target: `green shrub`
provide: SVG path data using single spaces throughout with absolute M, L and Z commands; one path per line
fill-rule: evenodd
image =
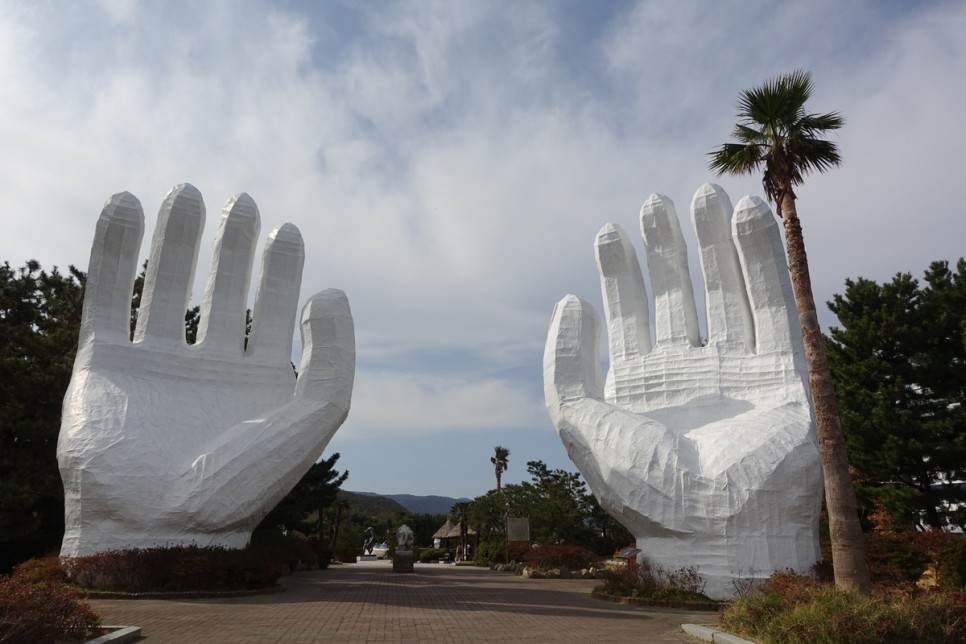
M 332 552 L 327 542 L 314 538 L 309 538 L 309 544 L 315 554 L 317 565 L 319 569 L 327 569 L 329 566 L 332 559 Z
M 938 561 L 942 552 L 949 546 L 961 542 L 963 539 L 962 535 L 937 529 L 929 529 L 922 532 L 914 532 L 914 539 L 916 550 L 927 559 L 934 563 Z
M 15 574 L 8 577 L 0 577 L 0 642 L 55 642 L 67 638 L 81 639 L 97 634 L 100 626 L 100 617 L 84 602 L 79 599 L 77 590 L 58 583 L 46 581 L 35 584 L 29 582 L 26 575 Z
M 919 579 L 929 563 L 930 558 L 922 549 L 917 547 L 917 532 L 891 533 L 873 532 L 865 534 L 866 559 L 870 575 L 870 581 L 876 585 L 893 585 L 905 582 L 913 582 Z
M 438 549 L 430 548 L 424 548 L 419 551 L 418 561 L 422 563 L 428 563 L 434 560 L 442 560 L 453 561 L 453 554 L 449 549 L 443 548 Z
M 533 568 L 544 571 L 559 568 L 566 566 L 572 570 L 577 570 L 597 566 L 600 562 L 600 557 L 594 553 L 582 547 L 573 545 L 552 545 L 533 547 L 523 555 L 523 561 Z
M 242 549 L 231 549 L 220 547 L 201 547 L 193 546 L 172 546 L 104 552 L 89 556 L 67 559 L 64 564 L 70 580 L 83 588 L 111 591 L 132 592 L 165 592 L 210 591 L 263 588 L 273 585 L 281 574 L 281 564 L 274 551 L 255 546 Z
M 493 563 L 506 563 L 505 548 L 505 542 L 502 540 L 491 540 L 480 542 L 477 546 L 473 554 L 474 565 L 486 567 Z
M 494 540 L 484 541 L 478 544 L 473 553 L 473 560 L 475 565 L 486 567 L 493 564 L 507 563 L 507 553 L 509 556 L 509 561 L 522 561 L 524 556 L 530 549 L 529 544 L 522 542 L 514 542 L 510 544 L 508 554 L 505 539 L 492 539 Z
M 626 565 L 610 571 L 599 589 L 608 594 L 643 599 L 667 601 L 711 601 L 704 593 L 705 582 L 694 567 L 686 567 L 669 571 L 644 559 L 635 565 Z
M 966 588 L 966 539 L 960 538 L 947 544 L 941 549 L 937 557 L 937 564 L 938 582 L 943 588 L 959 589 Z
M 363 554 L 363 546 L 364 540 L 362 527 L 350 524 L 341 525 L 339 532 L 334 548 L 334 554 L 337 559 L 345 563 L 356 563 L 357 557 Z
M 286 534 L 276 531 L 266 531 L 253 534 L 251 544 L 258 549 L 266 552 L 283 563 L 292 571 L 303 569 L 312 569 L 318 566 L 318 556 L 312 542 L 300 533 L 292 531 Z
M 966 594 L 900 590 L 878 591 L 870 597 L 840 590 L 829 584 L 823 584 L 810 577 L 787 573 L 777 573 L 752 593 L 731 602 L 722 612 L 720 622 L 726 631 L 764 643 L 833 642 L 868 643 L 891 642 L 966 642 Z

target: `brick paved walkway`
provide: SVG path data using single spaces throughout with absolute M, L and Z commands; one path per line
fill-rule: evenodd
M 588 591 L 598 582 L 590 580 L 534 580 L 478 568 L 436 564 L 417 564 L 413 574 L 392 573 L 390 562 L 380 561 L 336 566 L 324 571 L 300 572 L 280 580 L 288 590 L 276 594 L 225 599 L 191 600 L 90 600 L 91 605 L 104 617 L 104 623 L 142 626 L 142 640 L 151 644 L 167 642 L 209 643 L 224 642 L 626 642 L 694 642 L 680 630 L 681 623 L 714 623 L 715 613 L 663 610 L 615 605 L 591 598 Z

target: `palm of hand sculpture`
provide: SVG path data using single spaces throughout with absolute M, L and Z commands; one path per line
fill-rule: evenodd
M 97 224 L 87 280 L 78 352 L 66 398 L 57 453 L 66 496 L 66 530 L 61 555 L 79 556 L 105 550 L 175 544 L 245 546 L 254 527 L 312 465 L 348 414 L 355 368 L 354 329 L 344 292 L 330 288 L 311 297 L 301 315 L 303 350 L 297 378 L 289 361 L 304 257 L 301 235 L 288 223 L 268 235 L 247 349 L 244 342 L 246 303 L 259 224 L 258 208 L 247 194 L 238 195 L 226 204 L 216 239 L 213 262 L 204 296 L 197 344 L 186 346 L 183 324 L 206 211 L 200 194 L 193 186 L 183 184 L 172 189 L 163 201 L 153 241 L 134 340 L 130 340 L 131 295 L 145 222 L 139 201 L 127 192 L 109 198 Z
M 629 238 L 619 227 L 608 224 L 597 234 L 596 247 L 609 338 L 610 368 L 604 381 L 599 359 L 600 320 L 590 304 L 569 295 L 555 306 L 544 357 L 545 395 L 549 413 L 568 452 L 602 505 L 634 534 L 642 556 L 668 570 L 694 565 L 706 583 L 707 595 L 721 599 L 733 594 L 735 578 L 763 577 L 786 568 L 805 571 L 819 560 L 818 525 L 822 491 L 821 469 L 808 396 L 804 356 L 778 225 L 762 200 L 745 196 L 734 211 L 723 189 L 707 183 L 693 197 L 692 214 L 706 286 L 708 342 L 701 345 L 684 241 L 673 205 L 668 198 L 653 194 L 642 207 L 641 224 L 654 296 L 655 344 L 651 341 L 647 298 L 640 266 Z

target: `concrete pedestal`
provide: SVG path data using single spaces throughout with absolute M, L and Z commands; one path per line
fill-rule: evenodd
M 414 556 L 412 552 L 396 552 L 393 557 L 393 572 L 414 572 Z

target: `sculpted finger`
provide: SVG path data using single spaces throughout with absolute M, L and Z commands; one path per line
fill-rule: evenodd
M 245 328 L 245 313 L 255 248 L 260 227 L 258 207 L 249 195 L 241 193 L 228 201 L 223 210 L 215 242 L 213 261 L 201 307 L 201 317 L 197 343 L 209 351 L 225 351 L 235 354 L 242 354 Z
M 556 422 L 562 406 L 566 403 L 587 398 L 603 400 L 603 383 L 599 357 L 600 319 L 591 305 L 573 295 L 568 295 L 555 306 L 553 313 L 544 355 L 544 377 L 545 401 L 552 419 Z
M 348 413 L 354 379 L 355 363 L 355 348 L 354 325 L 348 300 L 344 292 L 337 289 L 328 289 L 311 297 L 302 310 L 301 327 L 303 348 L 295 396 L 331 403 L 334 409 L 343 410 L 344 415 Z
M 651 350 L 651 342 L 648 317 L 647 295 L 640 265 L 635 251 L 628 236 L 619 226 L 607 224 L 598 233 L 595 243 L 596 256 L 600 276 L 608 334 L 608 343 L 611 363 L 620 358 L 630 358 L 646 354 Z
M 130 339 L 131 300 L 139 252 L 144 230 L 144 216 L 140 202 L 127 191 L 114 195 L 106 201 L 98 220 L 93 241 L 87 277 L 80 333 L 80 346 L 95 338 L 99 340 L 128 343 Z
M 700 345 L 699 329 L 687 258 L 687 250 L 673 202 L 665 196 L 653 194 L 645 202 L 641 211 L 641 229 L 645 244 L 647 261 L 654 296 L 656 341 L 659 346 L 663 344 L 681 344 Z
M 754 349 L 754 326 L 738 255 L 732 239 L 731 219 L 733 210 L 729 197 L 720 186 L 709 183 L 701 187 L 694 196 L 691 207 L 692 219 L 698 242 L 702 270 L 707 293 L 706 300 L 709 345 L 724 342 L 745 342 L 749 349 Z
M 766 203 L 758 197 L 746 196 L 740 200 L 735 209 L 733 220 L 733 233 L 743 272 L 756 329 L 756 349 L 758 353 L 774 351 L 801 351 L 801 340 L 793 294 L 778 223 Z
M 135 335 L 135 342 L 161 340 L 185 343 L 184 319 L 196 266 L 200 239 L 204 226 L 205 208 L 201 194 L 194 186 L 186 183 L 175 186 L 169 191 L 163 202 L 159 213 L 144 282 L 144 287 Z
M 252 329 L 247 352 L 261 361 L 289 363 L 304 260 L 304 246 L 300 232 L 294 225 L 286 223 L 270 233 L 263 254 L 261 279 L 256 295 Z

